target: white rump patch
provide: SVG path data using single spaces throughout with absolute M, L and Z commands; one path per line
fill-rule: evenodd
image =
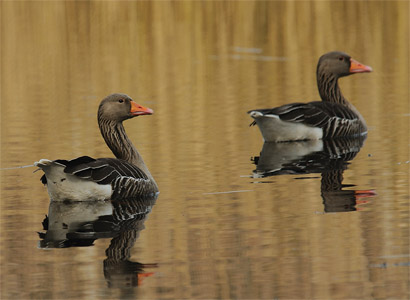
M 38 162 L 33 163 L 43 170 L 47 179 L 47 188 L 51 201 L 86 201 L 107 200 L 111 198 L 112 189 L 110 184 L 101 185 L 89 180 L 85 180 L 70 174 L 64 173 L 64 165 L 46 159 L 42 159 Z
M 250 113 L 255 120 L 261 132 L 263 137 L 266 142 L 277 142 L 290 141 L 313 140 L 317 140 L 323 138 L 323 130 L 320 128 L 308 126 L 304 124 L 295 122 L 284 121 L 280 119 L 277 115 L 270 114 L 264 115 L 262 113 L 254 111 Z

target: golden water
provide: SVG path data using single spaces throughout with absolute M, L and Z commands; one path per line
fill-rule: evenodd
M 410 274 L 409 227 L 409 27 L 409 3 L 405 1 L 245 1 L 209 2 L 43 1 L 2 1 L 1 9 L 1 299 L 116 299 L 120 297 L 146 298 L 347 299 L 408 299 Z M 112 156 L 99 134 L 95 116 L 100 99 L 113 92 L 122 92 L 131 96 L 136 102 L 154 109 L 156 114 L 127 121 L 124 125 L 158 183 L 161 193 L 132 251 L 132 261 L 158 264 L 154 275 L 144 279 L 141 286 L 132 289 L 108 288 L 102 266 L 109 239 L 98 239 L 93 247 L 42 250 L 37 248 L 44 215 L 48 213 L 49 198 L 33 168 L 8 169 L 31 164 L 42 158 L 72 158 L 84 155 L 95 157 Z M 356 75 L 340 80 L 343 93 L 361 111 L 370 129 L 365 145 L 344 174 L 344 183 L 355 184 L 357 189 L 374 189 L 377 194 L 353 212 L 324 214 L 319 177 L 311 176 L 304 180 L 295 180 L 295 176 L 278 176 L 258 181 L 249 177 L 255 167 L 249 159 L 258 155 L 263 145 L 257 127 L 248 127 L 251 120 L 246 113 L 250 109 L 271 107 L 291 102 L 318 100 L 315 73 L 317 60 L 321 54 L 335 49 L 347 52 L 358 61 L 373 67 L 374 73 Z

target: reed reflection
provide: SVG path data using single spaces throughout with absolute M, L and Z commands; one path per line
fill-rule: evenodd
M 362 147 L 366 137 L 360 137 L 358 138 L 347 138 L 331 140 L 322 140 L 306 141 L 287 143 L 264 143 L 260 156 L 254 157 L 253 161 L 257 165 L 252 175 L 256 178 L 281 175 L 303 175 L 315 173 L 321 173 L 321 196 L 323 200 L 324 208 L 324 212 L 345 212 L 357 210 L 356 205 L 368 202 L 364 199 L 375 195 L 373 190 L 359 190 L 345 189 L 356 186 L 353 184 L 343 184 L 343 173 L 348 167 L 350 161 L 353 160 Z
M 157 267 L 156 263 L 145 264 L 131 261 L 131 250 L 144 227 L 145 220 L 155 204 L 157 196 L 141 198 L 125 199 L 114 201 L 68 202 L 60 202 L 50 201 L 49 211 L 42 223 L 44 232 L 39 232 L 40 239 L 39 248 L 64 248 L 71 247 L 92 246 L 95 240 L 102 238 L 111 238 L 110 244 L 106 251 L 106 258 L 103 263 L 104 275 L 109 287 L 133 287 L 138 286 L 143 278 L 153 275 L 155 272 L 145 272 L 144 269 Z

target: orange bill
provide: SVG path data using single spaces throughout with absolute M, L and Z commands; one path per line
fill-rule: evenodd
M 373 71 L 371 67 L 369 66 L 367 66 L 351 58 L 350 61 L 351 62 L 350 69 L 350 73 L 358 73 L 367 72 L 371 72 Z
M 148 115 L 153 114 L 154 111 L 152 109 L 144 107 L 138 104 L 133 101 L 130 101 L 131 105 L 131 109 L 130 112 L 133 116 L 144 115 Z

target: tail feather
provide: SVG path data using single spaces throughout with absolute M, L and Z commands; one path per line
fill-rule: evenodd
M 58 161 L 52 161 L 48 159 L 41 159 L 37 162 L 34 162 L 34 166 L 35 166 L 39 167 L 32 173 L 39 171 L 39 170 L 43 170 L 53 165 L 54 164 L 59 165 L 65 167 L 65 165 L 64 165 L 57 160 Z M 45 186 L 47 183 L 47 179 L 45 175 L 45 173 L 40 179 L 40 180 Z

